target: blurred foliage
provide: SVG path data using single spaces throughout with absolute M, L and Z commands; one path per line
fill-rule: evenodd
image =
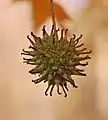
M 34 28 L 37 29 L 41 26 L 44 21 L 47 20 L 48 17 L 50 17 L 50 11 L 49 0 L 30 0 L 28 1 L 32 3 L 32 8 L 33 22 Z M 63 24 L 62 25 L 62 21 L 68 19 L 66 20 L 70 20 L 72 19 L 68 16 L 63 8 L 64 7 L 62 7 L 58 4 L 55 2 L 54 3 L 54 8 L 55 16 L 58 22 L 61 26 L 63 28 L 64 27 L 65 28 Z M 19 1 L 25 1 L 23 0 L 13 0 L 14 2 Z

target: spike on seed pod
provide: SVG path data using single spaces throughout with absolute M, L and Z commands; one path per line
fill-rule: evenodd
M 30 59 L 23 58 L 23 62 L 27 64 L 34 65 L 35 67 L 29 71 L 29 73 L 34 75 L 38 73 L 39 73 L 39 78 L 31 81 L 35 84 L 37 84 L 43 81 L 45 84 L 47 81 L 48 85 L 48 86 L 46 90 L 45 91 L 45 95 L 48 95 L 48 90 L 50 89 L 50 96 L 52 96 L 52 93 L 55 86 L 57 87 L 57 92 L 60 96 L 62 94 L 59 89 L 59 87 L 61 87 L 64 93 L 64 97 L 67 97 L 67 92 L 65 91 L 69 91 L 67 84 L 68 83 L 69 83 L 75 88 L 79 87 L 74 83 L 76 82 L 72 79 L 72 75 L 86 76 L 85 72 L 84 74 L 84 69 L 78 69 L 77 66 L 81 66 L 83 67 L 88 65 L 88 62 L 84 63 L 82 63 L 80 62 L 92 58 L 88 55 L 92 52 L 91 51 L 85 52 L 86 48 L 79 49 L 84 45 L 83 43 L 78 45 L 78 44 L 81 39 L 83 35 L 81 33 L 79 37 L 77 37 L 74 33 L 72 38 L 70 38 L 70 41 L 68 40 L 67 35 L 68 29 L 64 30 L 65 29 L 60 30 L 61 34 L 60 38 L 59 40 L 58 35 L 59 29 L 56 29 L 56 25 L 53 8 L 53 0 L 50 0 L 50 10 L 51 12 L 53 25 L 51 30 L 50 35 L 46 32 L 45 26 L 42 27 L 43 36 L 42 38 L 38 37 L 32 32 L 31 33 L 32 38 L 33 36 L 33 41 L 29 36 L 29 34 L 27 37 L 31 44 L 29 47 L 30 50 L 27 51 L 23 49 L 21 55 L 31 56 L 30 57 Z M 82 56 L 83 54 L 87 56 Z

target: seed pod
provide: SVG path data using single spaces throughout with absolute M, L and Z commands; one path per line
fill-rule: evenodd
M 32 57 L 33 58 L 28 59 L 24 58 L 24 63 L 30 64 L 31 65 L 35 65 L 35 67 L 31 70 L 28 72 L 34 75 L 38 73 L 40 74 L 40 78 L 31 81 L 35 83 L 35 84 L 39 83 L 43 81 L 48 83 L 48 86 L 45 92 L 45 95 L 49 95 L 47 93 L 50 87 L 51 87 L 50 94 L 50 96 L 52 96 L 52 92 L 54 88 L 55 84 L 57 88 L 57 92 L 59 95 L 63 94 L 59 91 L 59 87 L 61 87 L 65 95 L 63 96 L 67 97 L 67 92 L 65 91 L 69 91 L 68 87 L 67 86 L 67 82 L 68 82 L 75 88 L 77 88 L 77 86 L 72 78 L 72 75 L 86 76 L 85 72 L 84 74 L 84 69 L 78 69 L 77 66 L 83 66 L 83 67 L 88 65 L 88 62 L 84 63 L 82 63 L 80 62 L 92 58 L 88 55 L 92 52 L 91 51 L 87 52 L 86 51 L 85 52 L 86 48 L 80 48 L 85 45 L 83 43 L 79 45 L 78 44 L 82 37 L 82 33 L 78 38 L 74 33 L 72 38 L 70 38 L 70 41 L 68 40 L 67 35 L 67 29 L 65 30 L 62 29 L 61 32 L 61 36 L 59 40 L 58 35 L 59 28 L 57 31 L 56 26 L 56 25 L 53 8 L 52 0 L 50 0 L 50 4 L 52 19 L 53 23 L 50 35 L 46 32 L 45 27 L 44 25 L 42 31 L 43 32 L 43 36 L 42 38 L 38 37 L 32 32 L 31 33 L 32 38 L 33 36 L 33 41 L 28 35 L 27 37 L 31 44 L 29 48 L 33 50 L 32 51 L 30 50 L 27 51 L 23 49 L 23 52 L 20 54 L 24 55 Z M 84 55 L 83 54 L 87 56 L 81 56 L 79 55 Z

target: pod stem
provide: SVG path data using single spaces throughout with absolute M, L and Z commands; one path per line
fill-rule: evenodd
M 50 0 L 50 9 L 52 18 L 53 26 L 54 24 L 54 29 L 55 39 L 58 40 L 58 34 L 56 29 L 56 25 L 54 13 L 53 4 L 53 0 Z

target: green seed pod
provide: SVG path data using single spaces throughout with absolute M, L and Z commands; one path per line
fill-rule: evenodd
M 31 44 L 29 48 L 30 49 L 32 49 L 32 51 L 30 50 L 27 51 L 23 49 L 23 53 L 20 54 L 25 55 L 32 57 L 33 58 L 28 59 L 24 58 L 23 57 L 24 63 L 36 66 L 31 70 L 28 72 L 34 75 L 38 73 L 40 74 L 40 78 L 31 81 L 35 83 L 35 84 L 39 83 L 43 81 L 48 83 L 48 86 L 45 92 L 45 95 L 49 95 L 47 93 L 50 87 L 51 87 L 50 94 L 50 96 L 52 96 L 52 92 L 55 85 L 56 85 L 57 89 L 57 93 L 60 95 L 63 94 L 59 91 L 59 87 L 61 87 L 65 95 L 63 96 L 67 97 L 66 89 L 68 92 L 69 90 L 67 86 L 67 82 L 71 84 L 74 88 L 77 88 L 77 86 L 72 78 L 72 75 L 86 76 L 85 72 L 84 74 L 84 69 L 78 69 L 77 66 L 87 66 L 89 62 L 83 63 L 80 62 L 91 58 L 88 54 L 92 53 L 90 52 L 92 51 L 86 51 L 85 52 L 86 48 L 80 49 L 84 44 L 83 43 L 79 45 L 78 44 L 81 38 L 82 38 L 82 34 L 77 38 L 75 34 L 73 34 L 73 37 L 68 40 L 67 35 L 67 29 L 65 30 L 62 29 L 61 32 L 61 36 L 59 40 L 58 35 L 59 28 L 58 30 L 57 30 L 54 16 L 52 0 L 50 0 L 51 11 L 52 19 L 53 23 L 50 35 L 47 33 L 44 25 L 42 30 L 43 32 L 43 36 L 42 38 L 38 37 L 32 32 L 31 33 L 32 38 L 33 36 L 33 41 L 28 35 L 27 37 Z M 87 55 L 84 57 L 79 55 L 84 55 L 82 54 Z

